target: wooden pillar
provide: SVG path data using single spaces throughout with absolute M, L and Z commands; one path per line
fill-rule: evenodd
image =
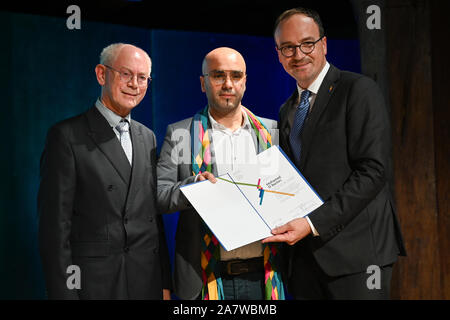
M 434 118 L 432 93 L 433 87 L 432 77 L 430 3 L 422 0 L 391 0 L 386 3 L 387 33 L 388 73 L 390 81 L 390 101 L 393 130 L 393 150 L 395 194 L 399 217 L 409 257 L 401 258 L 394 269 L 392 295 L 393 299 L 441 299 L 443 295 L 441 283 L 442 278 L 438 211 L 436 197 L 436 175 Z
M 435 0 L 431 2 L 431 42 L 433 97 L 434 129 L 436 192 L 439 249 L 441 265 L 440 268 L 441 275 L 442 299 L 450 300 L 450 185 L 450 127 L 449 123 L 450 119 L 450 100 L 449 96 L 450 82 L 449 74 L 450 66 L 450 61 L 448 55 L 448 33 L 450 29 L 450 21 L 447 16 L 450 12 L 450 1 L 443 1 Z

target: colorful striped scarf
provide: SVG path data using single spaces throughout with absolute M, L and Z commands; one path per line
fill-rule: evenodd
M 201 258 L 202 278 L 203 283 L 202 292 L 202 300 L 224 300 L 223 287 L 220 272 L 220 247 L 218 241 L 206 225 L 203 222 L 203 233 Z M 194 115 L 191 129 L 192 168 L 193 176 L 206 171 L 211 172 L 211 156 L 210 141 L 211 137 L 208 128 L 209 117 L 208 114 L 208 107 L 206 107 Z M 279 257 L 278 245 L 274 244 L 263 244 L 265 295 L 265 300 L 282 300 L 285 298 L 283 285 L 280 272 L 276 268 Z M 272 143 L 271 136 L 263 123 L 252 113 L 247 108 L 243 107 L 248 117 L 250 123 L 257 137 L 258 143 L 258 152 L 262 152 L 270 147 Z

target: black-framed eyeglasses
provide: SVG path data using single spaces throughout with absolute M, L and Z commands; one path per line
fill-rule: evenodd
M 130 71 L 126 69 L 118 70 L 108 65 L 104 64 L 104 66 L 118 73 L 119 73 L 120 79 L 122 82 L 127 83 L 133 80 L 135 75 Z M 135 77 L 137 77 L 137 81 L 139 86 L 144 87 L 148 86 L 150 83 L 152 79 L 151 77 L 143 74 L 139 74 Z
M 223 85 L 226 81 L 228 77 L 229 77 L 233 84 L 238 84 L 242 79 L 246 77 L 246 75 L 243 71 L 237 70 L 213 70 L 208 73 L 203 74 L 203 76 L 208 76 L 213 84 L 218 85 Z
M 302 53 L 306 54 L 310 54 L 315 48 L 315 44 L 324 38 L 324 35 L 317 40 L 315 41 L 306 41 L 298 45 L 292 45 L 284 46 L 280 48 L 276 48 L 281 51 L 282 55 L 286 57 L 291 57 L 295 55 L 296 51 L 298 47 Z

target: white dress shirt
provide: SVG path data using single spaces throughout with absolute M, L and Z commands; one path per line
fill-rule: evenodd
M 317 94 L 322 83 L 330 67 L 329 63 L 327 61 L 325 65 L 323 68 L 316 79 L 315 79 L 311 85 L 307 88 L 311 93 L 310 97 L 309 98 L 310 105 L 309 112 L 310 113 L 313 107 Z M 313 235 L 315 236 L 319 236 L 319 234 L 310 220 L 308 216 L 306 216 L 306 219 L 310 226 L 312 230 Z M 297 82 L 297 88 L 299 96 L 300 98 L 302 93 L 306 89 L 302 89 Z
M 98 110 L 105 118 L 113 129 L 113 130 L 117 137 L 120 143 L 120 133 L 116 128 L 116 127 L 122 119 L 127 119 L 131 128 L 131 117 L 129 113 L 125 118 L 123 118 L 118 115 L 108 108 L 103 104 L 100 98 L 98 98 L 95 104 L 95 105 Z
M 233 132 L 218 122 L 209 114 L 212 130 L 211 135 L 211 139 L 214 150 L 214 159 L 219 176 L 234 170 L 241 164 L 256 163 L 256 158 L 257 152 L 252 133 L 253 129 L 245 112 L 242 109 L 243 125 Z M 263 253 L 261 241 L 257 241 L 234 250 L 226 251 L 220 246 L 221 261 L 236 259 L 247 259 L 262 256 Z
M 313 82 L 307 89 L 311 92 L 311 94 L 309 98 L 310 106 L 309 113 L 310 113 L 313 107 L 317 94 L 322 83 L 330 67 L 329 63 L 327 61 L 325 65 L 323 68 L 316 79 Z M 301 95 L 301 94 L 304 90 L 297 84 L 297 88 L 299 96 L 300 99 Z

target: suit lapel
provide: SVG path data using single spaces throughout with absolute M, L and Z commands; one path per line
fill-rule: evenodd
M 310 114 L 308 115 L 307 122 L 303 129 L 301 136 L 302 142 L 302 149 L 300 163 L 300 168 L 302 168 L 310 147 L 315 128 L 320 117 L 326 108 L 333 93 L 340 76 L 340 71 L 332 65 L 330 65 L 330 68 L 322 83 L 320 87 Z
M 296 107 L 292 105 L 295 105 L 298 99 L 298 91 L 296 88 L 294 92 L 281 108 L 279 117 L 280 119 L 280 144 L 288 156 L 289 155 L 292 159 L 292 153 L 289 141 L 289 137 L 291 126 L 289 123 L 289 113 L 292 108 Z
M 116 135 L 105 118 L 100 113 L 95 106 L 86 113 L 89 129 L 88 135 L 90 136 L 98 147 L 103 153 L 117 171 L 117 172 L 127 186 L 129 183 L 131 171 L 131 167 L 121 145 Z
M 136 195 L 139 188 L 142 184 L 141 182 L 144 176 L 145 166 L 145 162 L 147 159 L 145 155 L 145 148 L 143 136 L 136 123 L 133 120 L 130 127 L 131 131 L 133 151 L 132 175 L 131 178 L 130 187 L 128 195 Z M 150 161 L 149 157 L 147 161 Z

